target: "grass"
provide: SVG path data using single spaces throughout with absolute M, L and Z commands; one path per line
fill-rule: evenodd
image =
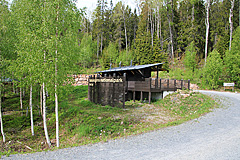
M 169 126 L 177 125 L 189 120 L 194 119 L 210 111 L 217 106 L 214 100 L 207 96 L 202 94 L 187 91 L 183 91 L 168 95 L 165 99 L 157 101 L 151 104 L 130 101 L 126 103 L 126 109 L 107 106 L 102 106 L 92 103 L 87 100 L 87 86 L 79 86 L 73 87 L 71 93 L 63 99 L 59 105 L 60 135 L 60 148 L 76 146 L 100 142 L 127 136 L 130 135 L 134 135 L 153 130 Z M 22 153 L 56 149 L 55 144 L 55 121 L 54 104 L 49 101 L 48 120 L 48 130 L 52 145 L 51 149 L 47 146 L 43 129 L 42 119 L 37 109 L 34 113 L 35 136 L 31 136 L 30 123 L 30 117 L 25 115 L 21 116 L 21 112 L 14 111 L 7 115 L 3 115 L 4 130 L 6 135 L 6 144 L 1 141 L 0 152 L 3 155 L 7 155 L 17 153 Z M 7 105 L 7 109 L 11 109 L 11 105 L 16 107 L 11 98 L 10 97 L 4 101 L 3 108 Z M 25 103 L 27 104 L 27 99 L 25 99 Z M 20 102 L 14 101 L 16 103 Z M 28 148 L 29 146 L 32 150 Z

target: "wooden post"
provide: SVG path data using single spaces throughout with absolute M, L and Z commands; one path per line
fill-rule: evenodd
M 176 79 L 174 79 L 174 88 L 176 91 Z
M 167 79 L 167 89 L 169 89 L 169 79 Z
M 156 87 L 157 88 L 158 88 L 158 84 L 159 72 L 159 66 L 157 66 L 157 78 L 155 83 Z
M 92 83 L 94 84 L 93 87 L 93 91 L 92 89 L 93 93 L 93 102 L 96 103 L 95 98 L 95 96 L 96 92 L 95 94 L 96 90 L 95 92 L 96 88 L 96 82 Z M 95 74 L 93 77 L 94 81 L 96 77 L 95 78 Z
M 96 96 L 97 94 L 96 98 L 97 96 L 96 101 L 97 104 L 101 104 L 100 98 L 101 100 L 100 96 L 101 98 L 100 91 L 100 85 L 101 83 L 100 82 L 96 82 L 96 93 L 97 91 Z M 98 73 L 97 78 L 98 79 L 100 79 L 100 75 Z
M 91 76 L 89 76 L 88 81 L 88 100 L 91 101 L 91 97 L 90 99 L 91 95 L 91 89 L 89 84 L 91 83 L 89 83 Z
M 136 93 L 137 92 L 133 91 L 133 100 L 135 103 L 135 99 Z
M 107 84 L 105 82 L 104 85 L 104 95 L 103 102 L 101 103 L 106 104 L 108 103 L 106 98 L 108 94 L 108 90 L 106 88 Z M 107 74 L 104 74 L 104 78 L 108 77 L 107 76 Z
M 183 88 L 183 79 L 181 79 L 181 91 Z
M 150 84 L 149 93 L 149 105 L 151 102 L 151 77 L 149 80 Z
M 161 77 L 160 79 L 160 91 L 161 89 Z
M 114 107 L 115 101 L 114 102 L 115 96 L 115 83 L 113 83 L 112 94 L 112 102 L 111 102 L 113 107 Z M 113 73 L 113 79 L 116 79 L 116 73 Z
M 125 89 L 126 77 L 126 73 L 124 73 L 123 78 L 123 108 L 125 108 Z
M 140 99 L 142 103 L 143 101 L 143 91 L 141 91 L 141 98 Z
M 190 90 L 190 80 L 188 80 L 188 90 Z
M 119 89 L 120 91 L 119 87 L 119 83 L 117 83 L 117 93 L 116 97 L 117 101 L 116 103 L 119 103 L 120 100 L 119 91 L 120 93 Z M 117 79 L 120 79 L 119 75 L 118 74 Z

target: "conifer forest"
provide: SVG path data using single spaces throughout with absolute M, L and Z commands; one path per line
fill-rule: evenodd
M 47 105 L 50 101 L 54 105 L 56 132 L 56 146 L 59 146 L 59 137 L 58 104 L 65 95 L 64 87 L 72 80 L 70 75 L 83 73 L 90 69 L 93 73 L 98 69 L 109 69 L 110 65 L 114 67 L 130 65 L 132 59 L 133 65 L 140 65 L 165 62 L 164 67 L 173 72 L 175 71 L 189 79 L 200 79 L 204 88 L 216 89 L 224 82 L 234 82 L 236 86 L 240 87 L 240 0 L 136 0 L 134 9 L 119 0 L 114 6 L 112 0 L 96 0 L 97 4 L 91 15 L 87 15 L 87 8 L 77 8 L 74 0 L 14 0 L 10 3 L 5 0 L 0 0 L 0 62 L 1 92 L 0 105 L 1 133 L 4 143 L 5 138 L 2 115 L 4 97 L 7 93 L 5 89 L 8 81 L 12 82 L 12 92 L 20 94 L 20 108 L 25 108 L 21 101 L 25 92 L 29 93 L 29 114 L 33 116 L 33 105 L 37 103 L 41 111 L 47 145 L 51 146 L 48 130 L 46 113 Z M 31 117 L 31 135 L 34 135 L 34 122 Z

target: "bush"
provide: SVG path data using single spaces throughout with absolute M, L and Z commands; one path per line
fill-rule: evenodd
M 218 88 L 218 87 L 220 83 L 220 79 L 219 79 L 222 73 L 223 66 L 223 62 L 221 58 L 219 53 L 215 50 L 214 51 L 210 53 L 207 59 L 207 62 L 203 69 L 203 77 L 202 82 L 204 86 L 205 84 L 207 88 L 215 89 Z
M 239 86 L 240 87 L 240 53 L 240 47 L 239 43 L 240 35 L 240 28 L 239 26 L 235 32 L 235 35 L 233 37 L 232 46 L 230 51 L 227 51 L 224 59 L 227 75 L 225 76 L 227 76 L 226 80 L 230 82 L 235 82 L 237 86 Z
M 194 42 L 191 42 L 189 46 L 187 48 L 185 54 L 184 63 L 185 67 L 192 71 L 193 73 L 197 65 L 196 58 L 196 53 L 194 45 Z

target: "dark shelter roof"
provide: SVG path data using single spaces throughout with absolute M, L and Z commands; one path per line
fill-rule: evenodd
M 159 69 L 159 71 L 168 71 L 168 70 L 161 68 L 164 63 L 157 63 L 153 64 L 148 64 L 144 65 L 132 66 L 118 67 L 106 70 L 95 72 L 98 73 L 104 73 L 115 72 L 124 71 L 139 70 L 147 68 L 153 68 L 151 67 L 161 66 Z M 151 69 L 154 70 L 158 70 L 156 69 Z

